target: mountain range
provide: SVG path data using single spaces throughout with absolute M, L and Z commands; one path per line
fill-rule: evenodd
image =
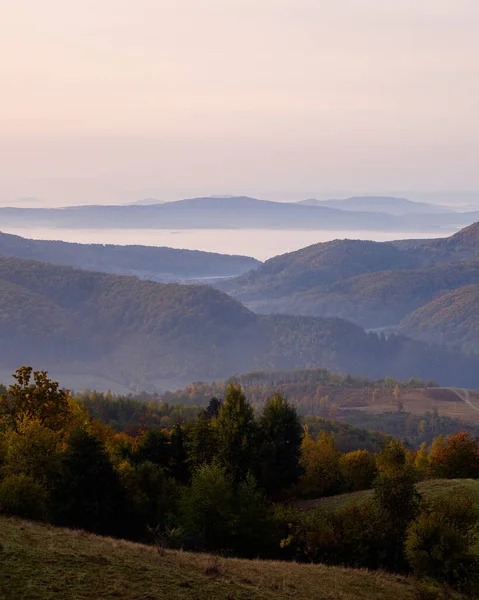
M 451 213 L 455 211 L 443 205 L 412 201 L 404 198 L 377 196 L 355 196 L 346 199 L 328 200 L 324 200 L 308 199 L 300 202 L 299 204 L 311 206 L 326 207 L 343 210 L 350 211 L 378 212 L 393 215 L 422 214 L 434 214 Z
M 107 206 L 92 205 L 63 208 L 36 208 L 0 207 L 0 221 L 3 227 L 37 227 L 81 229 L 139 228 L 158 229 L 252 229 L 355 230 L 407 232 L 443 232 L 445 227 L 452 230 L 479 220 L 479 211 L 457 213 L 428 205 L 403 200 L 399 200 L 400 211 L 404 211 L 404 203 L 415 208 L 399 214 L 390 214 L 394 204 L 393 199 L 381 199 L 374 204 L 381 210 L 369 210 L 370 206 L 353 199 L 349 201 L 335 201 L 328 205 L 323 202 L 312 204 L 265 201 L 247 197 L 205 197 L 158 204 L 111 205 Z

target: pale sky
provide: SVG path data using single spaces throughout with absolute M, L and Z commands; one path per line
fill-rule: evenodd
M 31 196 L 56 204 L 134 201 L 148 196 L 166 200 L 196 195 L 230 193 L 282 199 L 300 198 L 342 190 L 357 193 L 397 190 L 478 190 L 479 186 L 479 1 L 473 0 L 83 0 L 0 0 L 0 202 Z

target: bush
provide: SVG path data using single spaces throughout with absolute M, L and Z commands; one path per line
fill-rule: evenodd
M 0 482 L 0 511 L 8 514 L 30 519 L 41 520 L 45 517 L 46 509 L 47 493 L 43 486 L 38 483 L 32 478 L 24 474 L 15 474 L 7 477 Z
M 431 578 L 465 590 L 470 589 L 473 584 L 479 577 L 479 562 L 471 552 L 471 547 L 474 543 L 476 538 L 478 516 L 471 499 L 465 496 L 444 498 L 426 507 L 416 520 L 409 526 L 405 546 L 406 556 L 411 567 L 418 576 Z

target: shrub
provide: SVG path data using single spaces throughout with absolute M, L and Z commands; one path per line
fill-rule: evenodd
M 24 474 L 15 474 L 7 477 L 0 482 L 0 511 L 13 515 L 36 520 L 41 520 L 45 517 L 46 509 L 47 493 L 43 486 L 30 477 Z
M 406 556 L 411 567 L 417 575 L 434 579 L 460 588 L 467 589 L 479 578 L 479 562 L 471 552 L 471 547 L 474 543 L 476 538 L 478 515 L 470 498 L 463 496 L 444 498 L 428 506 L 410 526 L 408 530 L 405 546 Z

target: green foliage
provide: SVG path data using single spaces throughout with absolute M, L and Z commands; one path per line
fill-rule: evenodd
M 301 446 L 303 434 L 302 428 L 295 408 L 288 403 L 283 397 L 277 395 L 267 401 L 259 422 L 260 457 L 259 464 L 259 479 L 263 488 L 271 495 L 275 495 L 296 483 L 302 471 L 300 465 Z
M 219 439 L 218 458 L 220 462 L 232 476 L 235 484 L 244 480 L 248 472 L 254 468 L 254 442 L 256 431 L 253 409 L 239 385 L 231 384 L 226 391 L 225 398 L 219 412 L 218 422 L 219 432 Z
M 408 529 L 405 547 L 406 557 L 415 574 L 421 577 L 428 577 L 462 589 L 472 591 L 474 585 L 479 582 L 479 559 L 473 555 L 471 547 L 475 543 L 477 534 L 478 513 L 469 497 L 454 495 L 436 501 L 426 505 L 416 520 L 412 522 Z
M 215 550 L 229 548 L 234 520 L 233 508 L 234 496 L 233 480 L 224 467 L 214 463 L 200 466 L 193 474 L 191 484 L 184 492 L 180 504 L 180 522 L 185 533 L 185 543 L 187 547 L 205 550 Z
M 32 478 L 22 473 L 6 476 L 0 483 L 0 512 L 31 519 L 41 520 L 46 517 L 47 503 L 47 493 L 44 487 Z
M 128 518 L 128 505 L 125 492 L 120 480 L 99 440 L 84 430 L 76 430 L 68 440 L 68 448 L 63 456 L 60 476 L 53 490 L 52 498 L 54 522 L 60 525 L 89 530 L 100 534 L 121 535 L 131 534 L 131 524 Z

